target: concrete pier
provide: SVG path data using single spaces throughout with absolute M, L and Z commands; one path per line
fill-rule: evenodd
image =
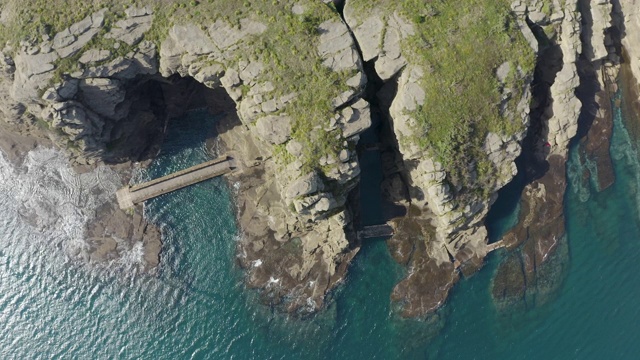
M 365 226 L 360 230 L 357 233 L 358 238 L 362 240 L 365 239 L 383 237 L 389 237 L 394 235 L 394 228 L 387 224 L 382 224 L 380 225 L 375 225 Z
M 118 202 L 120 209 L 127 209 L 152 198 L 213 178 L 224 175 L 235 170 L 237 166 L 235 160 L 230 156 L 226 155 L 210 161 L 144 183 L 122 188 L 116 192 Z

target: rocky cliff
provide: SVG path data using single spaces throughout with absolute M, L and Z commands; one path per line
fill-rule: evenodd
M 493 4 L 482 11 L 479 3 L 454 8 L 451 4 L 427 5 L 414 9 L 412 4 L 388 6 L 383 4 L 375 6 L 362 1 L 346 1 L 344 15 L 361 47 L 364 60 L 374 62 L 377 75 L 384 81 L 395 84 L 396 94 L 380 94 L 380 98 L 391 98 L 388 113 L 394 139 L 390 144 L 396 151 L 387 175 L 387 194 L 396 194 L 395 199 L 411 208 L 408 218 L 395 221 L 397 234 L 390 242 L 392 252 L 400 262 L 409 266 L 409 276 L 396 286 L 392 297 L 405 306 L 403 314 L 407 316 L 423 315 L 434 310 L 446 299 L 448 291 L 458 278 L 457 266 L 469 273 L 478 268 L 487 252 L 487 232 L 483 223 L 497 190 L 509 182 L 516 173 L 515 159 L 520 153 L 520 142 L 524 136 L 528 120 L 533 51 L 518 26 L 519 20 L 500 4 Z M 487 54 L 482 50 L 472 48 L 472 44 L 483 30 L 469 26 L 476 20 L 480 23 L 506 22 L 510 24 L 504 31 L 507 43 L 485 39 L 489 48 L 510 48 L 505 53 Z M 489 106 L 472 106 L 474 102 L 494 102 Z M 405 183 L 394 180 L 394 172 L 398 172 Z M 473 57 L 478 62 L 466 64 L 466 56 Z M 402 195 L 403 186 L 408 187 L 408 194 Z M 460 72 L 476 75 L 472 77 L 461 76 Z M 456 36 L 446 38 L 447 32 Z
M 628 56 L 628 60 L 630 64 L 632 72 L 636 79 L 640 79 L 640 50 L 637 44 L 640 42 L 640 3 L 636 0 L 623 0 L 619 1 L 611 1 L 615 4 L 614 11 L 618 11 L 618 16 L 624 22 L 618 25 L 623 33 L 622 40 L 622 44 Z
M 531 21 L 541 45 L 541 55 L 546 59 L 539 62 L 535 86 L 539 89 L 538 101 L 532 105 L 530 131 L 524 142 L 523 168 L 526 185 L 521 196 L 519 222 L 502 240 L 510 251 L 496 272 L 492 292 L 499 308 L 515 305 L 532 306 L 542 303 L 558 288 L 568 256 L 568 247 L 565 233 L 563 207 L 567 180 L 570 176 L 581 177 L 578 183 L 594 183 L 599 192 L 614 182 L 609 150 L 612 122 L 611 104 L 620 58 L 619 38 L 614 6 L 606 1 L 567 1 L 553 4 L 545 14 L 534 1 L 514 3 L 514 9 Z M 569 143 L 577 143 L 583 170 L 577 175 L 565 172 Z M 537 9 L 533 15 L 530 9 Z
M 222 127 L 230 127 L 223 138 L 226 148 L 240 154 L 246 170 L 240 194 L 240 225 L 246 231 L 239 246 L 240 262 L 248 271 L 249 285 L 264 288 L 270 303 L 277 304 L 288 298 L 287 308 L 292 311 L 313 311 L 322 306 L 324 296 L 342 277 L 348 261 L 357 250 L 349 236 L 351 215 L 345 210 L 347 194 L 357 184 L 359 169 L 355 148 L 359 133 L 370 126 L 369 104 L 358 98 L 366 82 L 360 58 L 348 28 L 330 6 L 313 1 L 281 2 L 276 5 L 255 4 L 251 11 L 196 2 L 166 6 L 129 6 L 115 2 L 82 7 L 84 15 L 71 22 L 33 28 L 34 34 L 9 43 L 3 51 L 2 104 L 3 118 L 24 133 L 32 125 L 40 125 L 54 142 L 67 151 L 76 163 L 136 161 L 151 156 L 172 112 L 166 104 L 179 102 L 170 88 L 187 76 L 212 89 L 222 89 L 235 104 L 239 121 L 234 124 L 232 115 Z M 10 29 L 26 17 L 41 13 L 40 2 L 21 10 L 12 2 L 6 2 L 2 14 L 20 14 L 4 18 L 6 29 Z
M 444 302 L 448 290 L 458 278 L 457 267 L 464 274 L 474 273 L 489 250 L 484 220 L 501 187 L 508 183 L 518 171 L 522 171 L 529 184 L 524 190 L 520 225 L 503 241 L 509 248 L 521 251 L 528 279 L 553 254 L 564 235 L 563 200 L 566 185 L 565 166 L 570 142 L 578 133 L 580 117 L 590 133 L 586 146 L 602 155 L 603 168 L 599 180 L 604 187 L 612 181 L 607 168 L 608 150 L 597 143 L 608 143 L 611 122 L 602 114 L 593 121 L 594 108 L 607 108 L 609 100 L 608 86 L 612 86 L 620 53 L 616 42 L 615 9 L 618 2 L 598 1 L 514 1 L 507 12 L 496 2 L 470 2 L 455 7 L 439 4 L 372 5 L 366 2 L 351 0 L 346 2 L 344 15 L 362 49 L 364 61 L 374 61 L 376 72 L 395 92 L 380 95 L 381 99 L 390 99 L 388 113 L 394 139 L 389 144 L 395 151 L 388 169 L 387 194 L 409 207 L 408 216 L 396 221 L 397 233 L 390 241 L 390 249 L 396 260 L 408 267 L 410 275 L 396 286 L 391 297 L 403 306 L 403 315 L 414 316 L 431 312 Z M 501 14 L 505 32 L 510 40 L 509 50 L 500 55 L 500 45 L 474 38 L 468 31 L 471 18 L 482 18 L 485 26 L 493 21 L 492 14 Z M 487 111 L 465 108 L 465 103 L 450 100 L 459 96 L 473 102 L 477 84 L 469 84 L 461 72 L 492 80 L 494 85 L 483 89 L 484 100 L 496 96 Z M 498 53 L 488 58 L 481 49 L 470 50 L 466 41 L 482 42 Z M 498 277 L 514 273 L 508 262 L 499 272 Z M 527 52 L 536 55 L 535 68 L 528 61 Z M 458 65 L 472 57 L 473 68 Z M 495 281 L 494 294 L 501 294 L 500 281 Z M 520 158 L 521 168 L 516 167 L 515 158 Z M 409 194 L 403 194 L 402 187 L 407 186 Z M 479 8 L 493 10 L 484 14 Z M 466 159 L 463 165 L 455 159 Z
M 66 7 L 48 8 L 42 0 L 24 4 L 9 0 L 2 2 L 0 39 L 6 44 L 0 57 L 0 108 L 6 129 L 28 136 L 42 134 L 67 152 L 76 164 L 119 163 L 153 158 L 167 122 L 184 111 L 197 95 L 227 104 L 216 107 L 228 115 L 217 127 L 219 149 L 235 153 L 244 170 L 229 177 L 237 186 L 238 220 L 243 233 L 238 245 L 238 261 L 247 272 L 247 284 L 262 290 L 264 301 L 292 312 L 309 313 L 321 308 L 331 290 L 342 280 L 350 261 L 359 249 L 347 196 L 358 184 L 360 174 L 356 148 L 360 134 L 371 125 L 371 105 L 362 99 L 368 76 L 384 82 L 375 102 L 388 121 L 382 142 L 385 173 L 383 192 L 407 209 L 407 216 L 392 221 L 397 233 L 388 243 L 394 258 L 408 268 L 408 275 L 395 288 L 391 298 L 400 304 L 404 316 L 422 316 L 440 307 L 460 275 L 470 275 L 480 267 L 490 248 L 484 220 L 498 193 L 521 170 L 529 183 L 524 190 L 520 225 L 504 238 L 508 248 L 520 251 L 518 259 L 535 259 L 519 269 L 537 269 L 556 249 L 564 231 L 562 201 L 566 182 L 564 170 L 569 143 L 579 132 L 579 118 L 591 113 L 590 103 L 606 98 L 591 91 L 590 79 L 603 88 L 610 66 L 619 63 L 619 45 L 624 45 L 634 71 L 640 72 L 640 56 L 633 44 L 640 20 L 634 1 L 537 0 L 441 2 L 376 2 L 347 0 L 341 15 L 330 1 L 233 2 L 220 0 L 177 2 L 170 6 L 161 1 L 95 1 L 89 4 L 74 0 Z M 493 290 L 497 298 L 511 292 L 510 277 L 518 261 L 502 266 Z

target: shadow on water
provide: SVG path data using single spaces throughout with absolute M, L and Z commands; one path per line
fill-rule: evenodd
M 526 235 L 520 232 L 514 236 L 528 237 L 519 240 L 523 242 L 517 249 L 507 252 L 503 250 L 498 253 L 499 265 L 492 280 L 492 292 L 499 291 L 495 303 L 501 309 L 499 320 L 500 326 L 499 330 L 507 337 L 509 332 L 533 327 L 545 320 L 554 300 L 558 298 L 569 271 L 570 259 L 568 237 L 565 232 L 556 239 L 553 252 L 547 253 L 540 259 L 537 254 L 537 247 L 550 235 L 545 232 L 549 223 L 540 224 L 540 229 L 530 233 L 525 224 Z M 530 126 L 522 144 L 522 152 L 516 161 L 518 173 L 512 182 L 499 191 L 497 201 L 493 204 L 485 222 L 489 235 L 489 242 L 499 241 L 505 233 L 518 224 L 522 193 L 528 185 L 548 174 L 549 164 L 546 158 L 549 150 L 547 141 L 548 131 L 548 120 L 555 115 L 551 112 L 552 106 L 551 87 L 555 81 L 562 81 L 556 77 L 561 69 L 564 55 L 558 45 L 548 38 L 540 27 L 528 21 L 529 26 L 536 36 L 541 49 L 532 84 L 533 101 L 530 111 Z M 594 65 L 588 58 L 590 51 L 585 51 L 576 63 L 580 83 L 575 92 L 582 105 L 578 119 L 578 134 L 569 143 L 569 153 L 572 158 L 578 152 L 582 152 L 579 145 L 580 139 L 586 136 L 593 123 L 599 107 L 595 99 L 600 87 L 596 70 L 601 64 Z M 591 23 L 589 16 L 584 16 L 582 26 L 587 30 L 582 34 L 584 42 L 589 39 Z M 564 183 L 558 194 L 566 199 Z M 567 204 L 565 199 L 563 213 L 567 212 Z M 570 170 L 572 160 L 565 166 Z
M 206 108 L 213 114 L 226 113 L 235 113 L 235 104 L 224 88 L 212 89 L 190 77 L 182 77 L 176 75 L 166 78 L 156 75 L 151 76 L 145 75 L 137 77 L 130 82 L 126 89 L 126 100 L 121 106 L 127 115 L 127 121 L 106 120 L 105 129 L 110 140 L 98 154 L 106 163 L 118 163 L 128 161 L 144 161 L 154 159 L 169 134 L 167 130 L 171 122 L 182 121 L 184 114 L 191 109 Z M 211 129 L 207 128 L 205 134 Z
M 521 154 L 515 161 L 518 172 L 511 182 L 498 191 L 498 198 L 492 206 L 485 221 L 490 243 L 500 240 L 503 234 L 517 223 L 518 209 L 521 195 L 525 187 L 534 180 L 541 178 L 550 166 L 545 159 L 540 159 L 536 154 L 541 141 L 545 136 L 548 116 L 547 109 L 552 104 L 551 87 L 555 80 L 557 74 L 561 69 L 562 52 L 559 46 L 549 39 L 541 27 L 527 19 L 527 23 L 536 37 L 541 49 L 534 72 L 534 76 L 531 84 L 532 98 L 529 119 L 529 126 L 526 135 L 521 144 L 522 148 Z

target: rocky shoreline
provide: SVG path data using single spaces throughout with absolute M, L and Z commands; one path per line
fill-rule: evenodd
M 442 305 L 456 281 L 479 270 L 490 248 L 484 221 L 500 190 L 520 171 L 526 176 L 519 225 L 504 237 L 510 258 L 498 270 L 492 291 L 499 304 L 521 297 L 537 272 L 562 244 L 564 233 L 563 205 L 568 147 L 578 140 L 599 171 L 583 174 L 602 190 L 614 182 L 608 150 L 611 125 L 610 99 L 624 46 L 631 72 L 639 73 L 637 48 L 632 41 L 640 26 L 633 6 L 616 2 L 516 0 L 510 8 L 508 42 L 519 51 L 518 58 L 494 59 L 486 75 L 499 84 L 499 106 L 488 113 L 509 126 L 486 125 L 479 139 L 474 124 L 463 123 L 456 128 L 440 130 L 455 143 L 422 144 L 422 140 L 443 125 L 432 119 L 423 128 L 421 115 L 435 105 L 426 81 L 438 76 L 439 67 L 424 61 L 408 43 L 419 40 L 428 50 L 430 41 L 419 36 L 426 17 L 438 16 L 438 11 L 410 19 L 400 8 L 379 6 L 362 11 L 369 3 L 351 0 L 336 7 L 305 1 L 265 8 L 269 12 L 250 16 L 233 11 L 225 18 L 183 21 L 167 26 L 165 34 L 157 39 L 156 27 L 166 14 L 152 6 L 92 9 L 86 16 L 54 33 L 4 48 L 0 84 L 0 109 L 4 115 L 0 147 L 14 161 L 39 143 L 64 149 L 80 173 L 106 163 L 128 182 L 133 163 L 154 158 L 168 122 L 191 107 L 205 106 L 226 116 L 215 128 L 215 148 L 234 154 L 242 164 L 242 170 L 227 177 L 237 188 L 238 223 L 243 235 L 238 244 L 237 256 L 249 287 L 260 289 L 264 302 L 291 313 L 306 315 L 324 308 L 334 288 L 342 282 L 359 247 L 356 202 L 349 200 L 361 179 L 358 158 L 359 135 L 372 125 L 371 111 L 381 112 L 383 119 L 380 147 L 385 176 L 382 191 L 393 205 L 407 214 L 390 221 L 397 233 L 387 242 L 393 258 L 409 270 L 390 295 L 404 317 L 425 317 Z M 161 246 L 159 231 L 142 219 L 140 208 L 128 215 L 111 203 L 102 206 L 87 233 L 91 249 L 88 261 L 105 262 L 118 257 L 120 239 L 144 245 L 146 270 L 156 267 Z M 475 89 L 462 78 L 442 89 L 460 96 Z M 442 156 L 453 151 L 469 157 L 469 165 Z M 535 70 L 527 67 L 527 58 L 535 54 Z M 460 144 L 454 142 L 460 133 L 472 134 Z M 281 34 L 305 40 L 296 44 Z
M 159 256 L 161 249 L 161 234 L 158 228 L 144 220 L 141 206 L 130 212 L 125 212 L 119 209 L 114 198 L 102 205 L 90 216 L 83 237 L 85 241 L 86 247 L 74 253 L 69 254 L 72 258 L 81 260 L 89 264 L 108 267 L 114 261 L 120 258 L 123 253 L 131 251 L 138 243 L 142 250 L 142 257 L 139 263 L 135 265 L 137 270 L 144 272 L 154 272 L 159 262 Z M 4 131 L 0 135 L 0 150 L 7 158 L 12 165 L 17 168 L 23 164 L 26 155 L 31 151 L 53 147 L 53 143 L 35 128 L 26 136 L 14 132 Z M 131 167 L 126 165 L 120 165 L 113 168 L 121 179 L 129 179 L 131 172 Z M 76 165 L 72 169 L 78 175 L 95 171 L 97 165 Z M 24 220 L 37 227 L 39 222 L 37 218 L 32 218 L 30 210 L 23 215 Z
M 508 309 L 516 305 L 532 306 L 542 304 L 549 295 L 559 288 L 563 275 L 562 271 L 548 271 L 554 267 L 561 266 L 568 261 L 568 253 L 565 249 L 558 260 L 556 254 L 559 246 L 565 248 L 567 242 L 564 225 L 564 199 L 567 183 L 566 164 L 569 146 L 576 142 L 581 150 L 583 165 L 590 161 L 594 167 L 585 166 L 581 181 L 588 185 L 591 181 L 599 192 L 604 190 L 615 181 L 609 151 L 609 144 L 613 124 L 611 102 L 615 92 L 620 56 L 612 20 L 613 8 L 611 4 L 603 3 L 591 6 L 587 3 L 577 1 L 567 6 L 567 10 L 575 5 L 575 12 L 563 21 L 561 34 L 570 33 L 573 37 L 552 40 L 546 51 L 553 51 L 557 45 L 563 66 L 559 67 L 553 63 L 542 63 L 539 70 L 540 80 L 549 84 L 548 98 L 552 101 L 551 112 L 542 107 L 532 110 L 532 124 L 524 146 L 528 148 L 528 154 L 522 162 L 527 185 L 523 189 L 520 204 L 520 212 L 518 224 L 502 238 L 509 252 L 498 268 L 492 286 L 492 294 L 499 309 Z M 559 136 L 565 140 L 560 144 L 550 140 Z M 549 82 L 548 72 L 555 73 L 555 81 Z M 546 100 L 533 105 L 545 107 Z M 558 103 L 558 93 L 563 94 Z

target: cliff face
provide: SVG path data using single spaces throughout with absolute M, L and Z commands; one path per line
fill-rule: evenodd
M 566 186 L 565 165 L 570 141 L 578 134 L 579 118 L 590 124 L 594 108 L 606 108 L 609 97 L 605 89 L 614 77 L 619 59 L 612 16 L 616 5 L 606 1 L 514 1 L 509 9 L 514 18 L 506 17 L 506 22 L 514 26 L 504 29 L 513 42 L 504 62 L 498 56 L 486 58 L 482 49 L 469 50 L 461 38 L 474 36 L 463 33 L 473 15 L 464 12 L 471 8 L 497 6 L 490 2 L 479 4 L 471 2 L 455 9 L 442 5 L 426 5 L 419 9 L 407 5 L 393 6 L 382 4 L 372 6 L 360 1 L 352 0 L 346 3 L 344 15 L 362 49 L 364 60 L 375 62 L 375 70 L 382 79 L 395 85 L 397 90 L 391 97 L 388 113 L 395 140 L 391 145 L 397 149 L 390 172 L 398 171 L 408 188 L 408 195 L 402 200 L 402 185 L 388 172 L 387 192 L 410 208 L 408 218 L 396 220 L 397 234 L 389 243 L 396 260 L 410 268 L 409 276 L 396 286 L 392 298 L 402 304 L 405 316 L 416 316 L 431 312 L 444 302 L 448 290 L 458 278 L 457 267 L 466 275 L 476 270 L 489 250 L 484 220 L 498 190 L 509 182 L 518 171 L 523 171 L 529 185 L 523 191 L 521 221 L 514 231 L 506 236 L 504 243 L 509 249 L 521 249 L 526 278 L 533 282 L 537 267 L 551 257 L 564 235 L 563 199 Z M 464 104 L 449 100 L 457 96 L 473 99 L 473 89 L 453 70 L 459 53 L 465 53 L 477 69 L 466 68 L 461 71 L 492 79 L 496 85 L 483 91 L 487 98 L 496 90 L 501 100 L 493 103 L 489 111 L 464 112 Z M 606 135 L 611 123 L 599 115 L 586 146 L 593 151 L 598 147 L 594 142 L 608 142 Z M 522 44 L 526 44 L 537 57 L 534 80 L 534 68 L 528 66 Z M 498 113 L 501 126 L 484 126 L 480 119 L 492 118 L 492 113 Z M 439 118 L 461 126 L 454 128 L 454 133 L 441 130 Z M 500 269 L 498 277 L 513 275 L 515 267 L 508 263 Z M 463 168 L 448 157 L 451 153 L 468 161 Z M 501 284 L 497 279 L 493 294 L 503 294 Z M 463 136 L 467 131 L 483 142 L 474 142 Z M 522 155 L 522 169 L 516 168 L 515 159 Z M 535 95 L 528 91 L 532 79 L 535 83 Z M 464 19 L 464 25 L 456 22 L 449 23 L 446 19 Z M 491 15 L 485 15 L 484 24 L 491 24 Z M 446 111 L 438 112 L 439 103 L 445 104 Z M 603 149 L 601 159 L 608 159 L 608 151 Z M 440 49 L 447 46 L 456 50 L 450 53 Z M 601 185 L 611 183 L 603 174 Z M 493 13 L 502 14 L 499 6 Z M 602 174 L 609 173 L 604 164 Z
M 619 11 L 620 15 L 624 21 L 620 26 L 623 33 L 622 44 L 627 52 L 631 69 L 636 79 L 640 79 L 640 48 L 638 45 L 640 41 L 640 3 L 636 0 L 622 0 L 613 2 L 617 5 L 615 11 Z
M 454 9 L 445 5 L 425 7 L 414 11 L 424 16 L 416 18 L 406 7 L 370 6 L 362 1 L 346 1 L 344 16 L 360 45 L 365 61 L 373 61 L 377 73 L 383 81 L 394 82 L 397 89 L 389 105 L 388 114 L 395 140 L 392 144 L 396 152 L 391 169 L 400 173 L 406 184 L 387 180 L 388 194 L 402 194 L 401 188 L 407 185 L 409 192 L 405 199 L 394 198 L 412 208 L 407 219 L 396 221 L 397 235 L 390 241 L 391 252 L 411 269 L 409 277 L 397 285 L 392 297 L 404 305 L 403 313 L 407 316 L 423 315 L 437 308 L 446 298 L 448 290 L 458 278 L 456 267 L 462 265 L 464 272 L 472 272 L 480 266 L 487 251 L 487 232 L 483 223 L 497 190 L 509 182 L 517 172 L 514 161 L 521 151 L 520 142 L 524 136 L 528 119 L 532 70 L 525 60 L 534 53 L 517 27 L 505 31 L 512 40 L 512 44 L 488 45 L 512 47 L 512 52 L 503 56 L 486 56 L 482 50 L 470 50 L 464 38 L 473 39 L 474 35 L 456 20 L 450 23 L 443 19 L 459 19 L 466 22 L 472 17 L 481 17 L 486 22 L 491 23 L 494 11 L 507 11 L 499 6 L 479 15 L 470 8 Z M 461 53 L 477 58 L 476 69 L 461 70 L 487 79 L 492 84 L 483 89 L 486 101 L 495 96 L 500 105 L 493 105 L 485 111 L 465 108 L 451 98 L 468 96 L 473 103 L 475 86 L 470 80 L 455 75 L 457 66 L 451 63 L 470 60 L 456 58 Z M 448 59 L 441 55 L 438 46 L 455 48 Z M 447 32 L 458 32 L 455 39 L 432 38 Z M 434 48 L 423 53 L 414 52 L 415 47 Z M 506 19 L 514 24 L 518 20 L 505 12 Z M 443 29 L 425 30 L 424 23 Z M 443 111 L 428 111 L 430 107 L 441 107 Z M 486 123 L 495 118 L 498 126 Z M 475 140 L 467 140 L 466 132 Z M 450 128 L 441 123 L 455 124 Z M 383 99 L 390 94 L 379 94 Z
M 612 131 L 611 104 L 620 58 L 614 5 L 605 1 L 565 1 L 563 5 L 554 4 L 549 15 L 532 15 L 530 10 L 535 2 L 518 4 L 521 16 L 526 16 L 538 26 L 537 35 L 541 42 L 541 55 L 547 59 L 538 63 L 536 87 L 542 91 L 538 96 L 538 101 L 532 105 L 531 127 L 525 142 L 524 173 L 527 183 L 521 196 L 519 222 L 502 240 L 509 251 L 497 270 L 492 287 L 492 293 L 499 308 L 514 306 L 534 306 L 545 301 L 561 282 L 568 255 L 568 248 L 564 225 L 563 202 L 568 179 L 585 185 L 596 184 L 596 191 L 600 191 L 611 185 L 614 180 L 609 151 L 609 139 Z M 566 172 L 569 142 L 577 145 L 582 171 Z M 592 169 L 585 162 L 591 162 Z
M 188 77 L 212 90 L 211 98 L 227 99 L 237 114 L 223 106 L 228 116 L 218 126 L 220 148 L 234 153 L 243 163 L 243 172 L 230 176 L 238 189 L 238 218 L 243 235 L 238 244 L 238 261 L 248 274 L 248 285 L 261 289 L 266 302 L 294 312 L 311 312 L 323 307 L 326 294 L 340 282 L 358 248 L 346 197 L 360 180 L 356 147 L 360 133 L 371 125 L 370 105 L 360 97 L 367 82 L 362 61 L 370 63 L 384 85 L 378 96 L 391 130 L 383 141 L 386 176 L 382 190 L 408 209 L 406 218 L 392 220 L 397 234 L 388 242 L 392 255 L 409 269 L 409 275 L 396 286 L 391 298 L 402 304 L 404 316 L 421 316 L 438 309 L 461 274 L 476 272 L 490 249 L 484 220 L 500 189 L 522 170 L 530 183 L 523 192 L 521 222 L 504 242 L 510 249 L 519 248 L 520 267 L 513 261 L 501 267 L 498 277 L 508 278 L 514 268 L 527 269 L 520 279 L 527 279 L 555 251 L 565 230 L 562 214 L 567 148 L 578 132 L 578 119 L 588 112 L 595 93 L 583 90 L 591 77 L 604 88 L 605 74 L 619 61 L 613 16 L 621 13 L 625 29 L 621 36 L 633 70 L 640 74 L 640 55 L 635 45 L 640 19 L 636 2 L 517 0 L 510 7 L 501 1 L 475 0 L 437 3 L 345 1 L 344 22 L 331 6 L 317 1 L 254 2 L 249 12 L 233 2 L 178 4 L 173 7 L 152 0 L 136 5 L 97 1 L 72 16 L 56 8 L 50 18 L 35 2 L 20 9 L 15 1 L 3 1 L 0 37 L 8 42 L 0 57 L 0 107 L 6 128 L 27 135 L 43 132 L 78 164 L 116 163 L 153 157 L 167 121 L 184 111 L 193 90 L 182 80 Z M 511 294 L 510 279 L 494 284 L 494 294 Z M 27 18 L 39 19 L 18 34 Z M 519 170 L 514 161 L 521 155 L 526 165 Z

